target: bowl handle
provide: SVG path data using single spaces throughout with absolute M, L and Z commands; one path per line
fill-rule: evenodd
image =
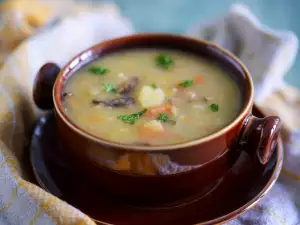
M 33 98 L 35 103 L 39 108 L 44 110 L 48 110 L 52 109 L 54 105 L 53 102 L 53 98 L 52 94 L 55 81 L 60 71 L 60 67 L 57 64 L 53 63 L 47 63 L 41 67 L 36 77 L 34 82 L 33 93 Z
M 242 134 L 242 136 L 239 141 L 242 146 L 245 146 L 246 151 L 252 156 L 256 158 L 263 166 L 268 162 L 272 155 L 276 147 L 279 136 L 281 124 L 280 118 L 276 116 L 271 116 L 263 118 L 257 118 L 251 114 L 245 119 Z

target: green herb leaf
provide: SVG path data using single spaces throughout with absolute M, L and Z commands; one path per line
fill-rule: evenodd
M 174 64 L 174 63 L 173 59 L 169 56 L 164 54 L 161 54 L 156 57 L 156 62 L 157 66 L 161 67 L 161 68 L 166 70 L 171 68 Z
M 189 87 L 193 85 L 193 80 L 186 80 L 178 85 L 182 86 L 180 87 L 185 87 L 185 88 Z
M 109 72 L 110 71 L 106 68 L 102 67 L 91 67 L 90 69 L 89 67 L 89 72 L 93 73 L 97 75 L 103 75 Z
M 165 122 L 169 120 L 167 119 L 169 119 L 167 114 L 163 113 L 160 113 L 157 118 L 157 120 L 158 120 Z
M 218 104 L 211 104 L 209 107 L 212 112 L 218 112 L 219 111 L 219 107 Z
M 135 124 L 136 121 L 143 115 L 147 112 L 147 109 L 144 109 L 144 110 L 134 114 L 128 115 L 123 115 L 116 117 L 126 123 L 131 124 Z
M 109 84 L 104 84 L 103 87 L 104 85 L 104 90 L 109 93 L 116 93 L 118 91 L 117 88 L 116 89 L 113 85 Z
M 155 84 L 151 84 L 151 86 L 153 89 L 157 89 L 157 85 Z
M 169 122 L 173 125 L 176 125 L 176 121 L 174 120 L 170 120 L 167 114 L 165 113 L 160 113 L 158 117 L 157 116 L 157 120 L 164 122 Z

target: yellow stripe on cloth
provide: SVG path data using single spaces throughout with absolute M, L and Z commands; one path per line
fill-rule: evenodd
M 0 169 L 6 164 L 6 160 L 5 160 L 1 162 L 0 165 Z
M 30 221 L 29 225 L 35 225 L 37 221 L 38 218 L 42 215 L 42 211 L 40 209 L 38 210 L 37 211 L 34 215 L 32 220 Z
M 0 150 L 4 157 L 5 164 L 2 166 L 6 165 L 8 166 L 13 176 L 19 176 L 20 174 L 20 165 L 18 163 L 16 158 L 12 152 L 8 150 L 8 149 L 4 143 L 0 140 Z
M 33 184 L 24 180 L 25 171 L 23 165 L 24 148 L 29 134 L 27 133 L 31 128 L 31 126 L 36 118 L 38 111 L 33 103 L 32 96 L 32 86 L 34 75 L 31 71 L 31 65 L 28 65 L 28 57 L 29 49 L 27 45 L 21 45 L 5 64 L 1 66 L 0 81 L 0 154 L 1 158 L 0 169 L 7 177 L 4 177 L 13 181 L 14 185 L 17 184 L 17 188 L 9 183 L 3 194 L 7 197 L 4 207 L 1 203 L 0 214 L 8 209 L 14 212 L 13 206 L 23 207 L 22 200 L 34 201 L 36 208 L 27 216 L 27 210 L 24 206 L 24 211 L 19 213 L 26 214 L 28 220 L 26 224 L 35 225 L 42 215 L 47 214 L 52 223 L 64 225 L 78 224 L 87 225 L 96 225 L 89 217 L 65 202 L 55 197 Z M 26 195 L 19 196 L 18 188 L 22 188 L 22 194 L 24 189 Z M 29 18 L 34 20 L 40 24 L 38 18 Z M 37 12 L 37 10 L 32 11 L 33 7 L 30 5 L 29 9 L 33 12 Z M 23 0 L 17 2 L 24 4 Z M 13 29 L 15 30 L 13 24 L 10 24 Z M 33 15 L 43 15 L 39 13 Z M 45 8 L 49 11 L 49 7 Z M 0 185 L 0 191 L 2 190 Z
M 270 213 L 268 214 L 277 221 L 279 222 L 279 224 L 283 225 L 287 225 L 283 219 L 273 210 L 260 207 L 257 203 L 256 207 L 251 208 L 252 211 L 263 211 L 265 213 Z
M 9 151 L 4 143 L 0 141 L 0 150 L 4 157 L 6 163 L 2 166 L 6 165 L 10 169 L 11 175 L 18 183 L 18 186 L 14 189 L 11 197 L 8 203 L 2 208 L 0 212 L 4 211 L 11 207 L 14 201 L 17 201 L 17 192 L 18 188 L 22 187 L 25 192 L 30 196 L 31 196 L 40 209 L 41 213 L 43 212 L 47 214 L 56 224 L 61 225 L 71 225 L 75 224 L 80 221 L 81 224 L 88 225 L 95 225 L 94 221 L 87 216 L 68 204 L 46 192 L 40 188 L 33 184 L 24 180 L 20 176 L 20 167 L 16 159 L 13 154 Z M 31 220 L 33 224 L 38 219 L 38 215 Z
M 35 202 L 39 205 L 41 210 L 46 213 L 59 225 L 71 225 L 75 224 L 80 221 L 81 224 L 86 225 L 97 225 L 89 217 L 74 208 L 63 201 L 57 198 L 46 192 L 40 188 L 28 182 L 24 181 L 24 189 L 28 194 L 34 198 Z
M 282 174 L 288 177 L 289 178 L 294 180 L 295 181 L 300 181 L 300 176 L 292 173 L 284 169 L 282 169 Z
M 17 187 L 15 187 L 12 193 L 11 197 L 9 201 L 4 207 L 0 209 L 0 213 L 1 213 L 9 209 L 13 203 L 17 193 Z
M 273 219 L 274 217 L 276 221 L 277 220 L 281 225 L 287 225 L 283 219 L 278 215 L 275 213 L 275 211 L 268 209 L 263 209 L 263 211 L 268 212 L 271 216 L 272 214 Z
M 3 212 L 10 208 L 13 203 L 17 194 L 18 189 L 22 187 L 24 184 L 23 182 L 19 182 L 18 184 L 14 189 L 12 193 L 11 197 L 9 201 L 4 207 L 0 209 L 0 212 Z

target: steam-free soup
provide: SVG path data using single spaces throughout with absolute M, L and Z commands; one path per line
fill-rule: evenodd
M 236 84 L 222 68 L 212 62 L 189 53 L 171 50 L 151 49 L 136 49 L 107 55 L 82 69 L 72 76 L 66 83 L 63 94 L 65 111 L 72 121 L 88 132 L 101 138 L 120 143 L 131 144 L 163 145 L 179 143 L 203 137 L 218 131 L 235 119 L 241 108 L 241 94 Z

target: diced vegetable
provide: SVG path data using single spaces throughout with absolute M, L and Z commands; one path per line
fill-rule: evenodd
M 180 137 L 175 134 L 170 133 L 164 129 L 160 121 L 154 120 L 153 120 L 149 122 L 140 127 L 139 128 L 138 130 L 140 139 L 143 141 L 144 140 L 155 139 L 159 139 L 175 137 Z
M 195 79 L 195 83 L 198 84 L 202 84 L 204 81 L 204 77 L 202 76 L 197 76 Z
M 160 132 L 165 130 L 164 129 L 160 121 L 156 120 L 153 120 L 144 124 L 144 127 L 148 128 L 156 132 Z
M 142 141 L 145 140 L 154 139 L 159 138 L 159 139 L 168 137 L 168 133 L 167 132 L 163 130 L 164 131 L 156 131 L 150 128 L 146 127 L 142 126 L 144 127 L 140 127 L 138 131 L 139 132 L 139 136 Z
M 89 67 L 89 72 L 90 72 L 97 75 L 103 75 L 109 72 L 110 71 L 106 68 L 102 67 L 91 67 L 90 69 Z
M 159 88 L 155 89 L 149 86 L 143 86 L 139 94 L 139 98 L 138 96 L 139 101 L 143 107 L 152 107 L 162 105 L 165 100 L 165 94 L 163 90 Z
M 168 104 L 164 104 L 166 105 L 163 105 L 155 107 L 148 109 L 147 113 L 146 111 L 146 116 L 150 117 L 154 119 L 155 119 L 162 113 L 164 113 L 170 116 L 172 115 L 172 105 Z
M 162 132 L 156 132 L 151 129 L 152 128 L 143 127 L 145 126 L 141 127 L 138 130 L 139 136 L 141 140 L 148 140 L 154 138 L 159 137 L 159 134 Z

